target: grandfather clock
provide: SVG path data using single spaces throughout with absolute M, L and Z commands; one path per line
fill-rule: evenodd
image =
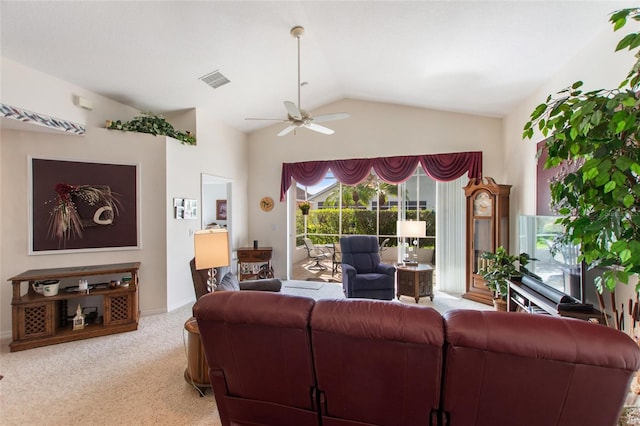
M 511 186 L 498 184 L 490 177 L 471 180 L 465 188 L 467 219 L 466 240 L 467 253 L 466 257 L 467 265 L 467 273 L 466 292 L 462 297 L 483 303 L 493 305 L 493 294 L 487 287 L 483 278 L 478 273 L 482 265 L 481 255 L 485 252 L 495 252 L 498 246 L 503 246 L 508 252 L 509 246 L 509 196 Z

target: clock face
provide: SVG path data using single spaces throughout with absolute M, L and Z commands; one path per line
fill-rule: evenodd
M 260 206 L 263 211 L 267 212 L 272 210 L 274 206 L 274 202 L 272 198 L 270 197 L 263 197 L 260 201 Z
M 473 202 L 474 208 L 474 215 L 479 216 L 491 216 L 492 210 L 492 201 L 488 193 L 484 192 L 480 192 L 475 198 Z

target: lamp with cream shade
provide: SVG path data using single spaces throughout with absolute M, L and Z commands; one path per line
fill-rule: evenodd
M 195 269 L 198 270 L 209 269 L 209 282 L 207 283 L 210 292 L 214 290 L 217 284 L 215 267 L 230 266 L 230 256 L 228 232 L 226 229 L 208 229 L 195 232 L 194 237 Z
M 413 242 L 417 249 L 418 242 L 417 238 L 426 237 L 426 221 L 397 221 L 397 235 L 401 238 L 416 238 Z M 417 265 L 417 251 L 413 255 L 413 261 L 409 261 L 409 253 L 406 252 L 406 244 L 402 244 L 402 248 L 403 260 L 406 265 Z M 409 251 L 413 252 L 414 248 L 409 246 Z

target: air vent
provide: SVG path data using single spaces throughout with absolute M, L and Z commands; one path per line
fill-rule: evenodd
M 202 81 L 214 89 L 223 86 L 231 81 L 223 75 L 217 70 L 199 78 Z

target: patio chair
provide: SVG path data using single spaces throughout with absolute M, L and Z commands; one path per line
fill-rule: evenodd
M 390 238 L 386 238 L 382 243 L 379 248 L 379 253 L 381 253 L 389 248 L 387 247 L 386 247 L 390 240 Z
M 333 244 L 333 248 L 332 265 L 332 276 L 334 276 L 338 271 L 338 269 L 341 269 L 342 255 L 341 247 L 339 242 Z
M 331 254 L 326 247 L 318 247 L 308 238 L 304 238 L 304 242 L 307 253 L 309 259 L 315 260 L 316 264 L 311 266 L 307 269 L 316 270 L 326 270 L 327 266 L 323 265 L 321 262 L 328 258 Z

